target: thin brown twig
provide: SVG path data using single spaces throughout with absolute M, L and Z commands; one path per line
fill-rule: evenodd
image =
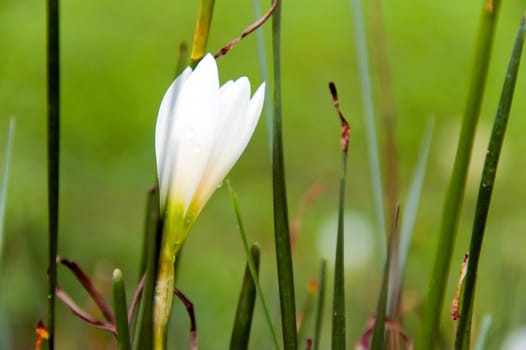
M 107 330 L 116 335 L 116 329 L 114 323 L 106 322 L 98 320 L 94 318 L 86 312 L 81 309 L 72 299 L 68 294 L 57 285 L 56 288 L 56 296 L 63 301 L 66 306 L 70 309 L 72 313 L 92 326 L 98 328 L 102 329 Z
M 253 32 L 265 23 L 270 17 L 278 6 L 280 0 L 274 0 L 271 7 L 261 18 L 245 29 L 239 37 L 232 40 L 213 56 L 217 59 L 227 53 L 244 38 Z
M 174 293 L 183 303 L 187 310 L 190 320 L 190 350 L 197 350 L 197 330 L 195 317 L 193 303 L 178 289 L 174 287 Z
M 128 323 L 131 324 L 135 310 L 136 306 L 137 306 L 143 291 L 144 287 L 145 279 L 146 275 L 143 275 L 137 287 L 130 306 L 128 313 Z
M 104 299 L 100 293 L 96 289 L 91 282 L 89 278 L 77 264 L 75 261 L 57 256 L 57 263 L 60 263 L 65 266 L 72 271 L 79 281 L 83 286 L 95 303 L 98 306 L 104 317 L 110 324 L 115 324 L 115 319 L 113 314 L 109 306 L 105 303 Z

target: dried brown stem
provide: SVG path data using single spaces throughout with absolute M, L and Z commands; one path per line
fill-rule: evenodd
M 104 299 L 100 293 L 96 289 L 89 278 L 76 263 L 72 260 L 63 258 L 59 256 L 57 258 L 57 263 L 60 263 L 65 266 L 72 271 L 79 281 L 83 286 L 97 306 L 98 306 L 104 317 L 110 324 L 115 324 L 115 319 L 113 314 L 109 306 L 105 303 Z
M 178 289 L 174 287 L 174 293 L 183 303 L 187 310 L 190 320 L 190 350 L 197 350 L 197 330 L 194 311 L 193 303 Z
M 280 0 L 274 0 L 270 9 L 257 21 L 245 29 L 239 37 L 234 39 L 231 41 L 213 56 L 217 59 L 227 53 L 244 38 L 253 32 L 265 23 L 270 17 L 278 6 Z
M 72 313 L 92 326 L 98 328 L 108 330 L 116 336 L 116 329 L 114 323 L 111 323 L 98 320 L 94 318 L 86 312 L 81 309 L 72 299 L 69 295 L 58 286 L 56 288 L 56 296 L 63 301 L 66 306 L 72 311 Z

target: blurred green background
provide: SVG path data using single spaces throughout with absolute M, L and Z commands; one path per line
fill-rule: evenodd
M 59 255 L 76 260 L 95 280 L 100 289 L 108 293 L 112 269 L 119 266 L 125 275 L 130 297 L 138 279 L 146 194 L 155 179 L 154 128 L 159 102 L 174 76 L 179 43 L 192 40 L 198 1 L 63 1 L 61 5 L 62 117 Z M 283 2 L 283 42 L 284 136 L 290 215 L 296 215 L 310 186 L 321 180 L 326 188 L 305 213 L 294 254 L 297 303 L 301 311 L 309 280 L 317 276 L 320 257 L 330 257 L 333 232 L 340 170 L 339 125 L 326 84 L 334 80 L 338 86 L 342 108 L 352 125 L 349 161 L 347 207 L 350 219 L 347 229 L 350 259 L 347 279 L 350 344 L 355 344 L 374 312 L 380 283 L 379 240 L 374 218 L 351 11 L 349 1 L 310 2 L 291 0 Z M 415 335 L 431 267 L 444 195 L 450 174 L 471 65 L 473 44 L 483 0 L 425 2 L 403 0 L 383 3 L 383 9 L 395 107 L 402 207 L 427 120 L 435 117 L 435 132 L 406 278 L 406 329 Z M 0 268 L 0 312 L 6 323 L 0 334 L 10 349 L 32 349 L 37 319 L 46 319 L 47 215 L 46 200 L 45 1 L 1 0 L 0 5 L 0 142 L 6 137 L 9 116 L 17 117 L 8 196 L 5 237 Z M 475 313 L 475 329 L 486 312 L 494 316 L 493 342 L 496 346 L 508 330 L 526 321 L 526 304 L 520 296 L 524 289 L 526 188 L 524 184 L 526 111 L 524 63 L 518 80 L 507 139 L 503 151 L 481 263 Z M 224 349 L 228 343 L 245 260 L 227 190 L 221 187 L 206 207 L 186 242 L 178 285 L 195 305 L 201 349 Z M 278 323 L 278 306 L 272 218 L 271 173 L 266 121 L 263 115 L 253 139 L 229 177 L 237 190 L 249 238 L 262 244 L 262 284 Z M 475 148 L 443 318 L 444 336 L 451 340 L 455 324 L 446 316 L 463 255 L 467 249 L 481 166 L 509 56 L 524 3 L 512 0 L 502 6 Z M 254 20 L 251 1 L 217 0 L 209 46 L 214 53 Z M 104 333 L 89 329 L 58 301 L 57 349 L 100 349 Z M 251 35 L 218 62 L 222 81 L 248 75 L 254 88 L 262 82 L 258 65 L 256 37 Z M 173 348 L 186 348 L 189 324 L 183 307 L 175 306 L 170 343 Z M 81 306 L 92 309 L 85 293 L 67 270 L 59 269 L 59 282 Z M 272 346 L 258 303 L 250 348 L 261 349 Z M 368 2 L 363 2 L 369 34 L 374 7 Z M 267 50 L 271 48 L 270 23 L 264 27 Z M 378 136 L 384 148 L 384 132 L 378 119 Z M 331 329 L 328 311 L 324 331 Z M 373 82 L 379 82 L 373 68 Z M 328 333 L 322 341 L 328 347 Z

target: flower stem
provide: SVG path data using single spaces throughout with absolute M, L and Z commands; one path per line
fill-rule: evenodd
M 48 311 L 49 349 L 54 350 L 55 316 L 55 301 L 56 297 L 55 290 L 57 282 L 56 261 L 58 241 L 59 185 L 59 176 L 60 114 L 60 72 L 59 49 L 59 0 L 47 0 L 47 72 L 48 142 L 48 214 L 49 236 L 48 240 L 49 248 L 49 262 L 48 273 L 49 277 L 48 290 Z
M 296 315 L 294 280 L 290 239 L 287 202 L 282 133 L 281 64 L 281 9 L 282 1 L 280 1 L 275 10 L 272 23 L 273 43 L 274 81 L 274 107 L 273 130 L 273 187 L 275 244 L 276 250 L 282 327 L 284 350 L 294 350 L 298 349 L 297 342 Z
M 113 273 L 113 294 L 114 312 L 115 316 L 117 333 L 118 345 L 119 350 L 130 350 L 131 348 L 127 313 L 127 309 L 125 287 L 123 278 L 122 273 L 119 269 L 115 269 Z
M 164 219 L 162 239 L 159 255 L 159 260 L 157 278 L 155 287 L 154 302 L 153 339 L 154 343 L 153 350 L 165 350 L 166 332 L 172 308 L 175 281 L 175 260 L 193 221 L 186 218 L 193 216 L 187 213 L 184 217 L 182 207 L 177 205 L 171 207 L 169 202 Z
M 416 349 L 433 349 L 433 344 L 439 329 L 439 323 L 455 241 L 461 205 L 463 201 L 464 191 L 471 154 L 472 147 L 483 95 L 496 23 L 500 0 L 484 0 L 484 5 L 475 52 L 474 69 L 468 94 L 460 136 L 452 175 L 445 201 L 434 266 L 428 289 L 423 326 L 419 344 Z
M 214 6 L 215 0 L 201 0 L 198 15 L 196 27 L 194 33 L 194 37 L 192 50 L 191 55 L 191 65 L 194 66 L 206 53 L 208 38 L 210 30 Z

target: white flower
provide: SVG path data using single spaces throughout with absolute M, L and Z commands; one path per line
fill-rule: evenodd
M 247 77 L 242 77 L 235 81 L 229 81 L 220 87 L 216 60 L 208 53 L 194 69 L 186 68 L 169 87 L 162 100 L 158 116 L 155 134 L 155 141 L 158 177 L 160 192 L 161 212 L 166 213 L 170 221 L 181 220 L 186 232 L 205 204 L 241 155 L 253 133 L 263 107 L 265 84 L 261 85 L 250 99 L 250 84 Z

